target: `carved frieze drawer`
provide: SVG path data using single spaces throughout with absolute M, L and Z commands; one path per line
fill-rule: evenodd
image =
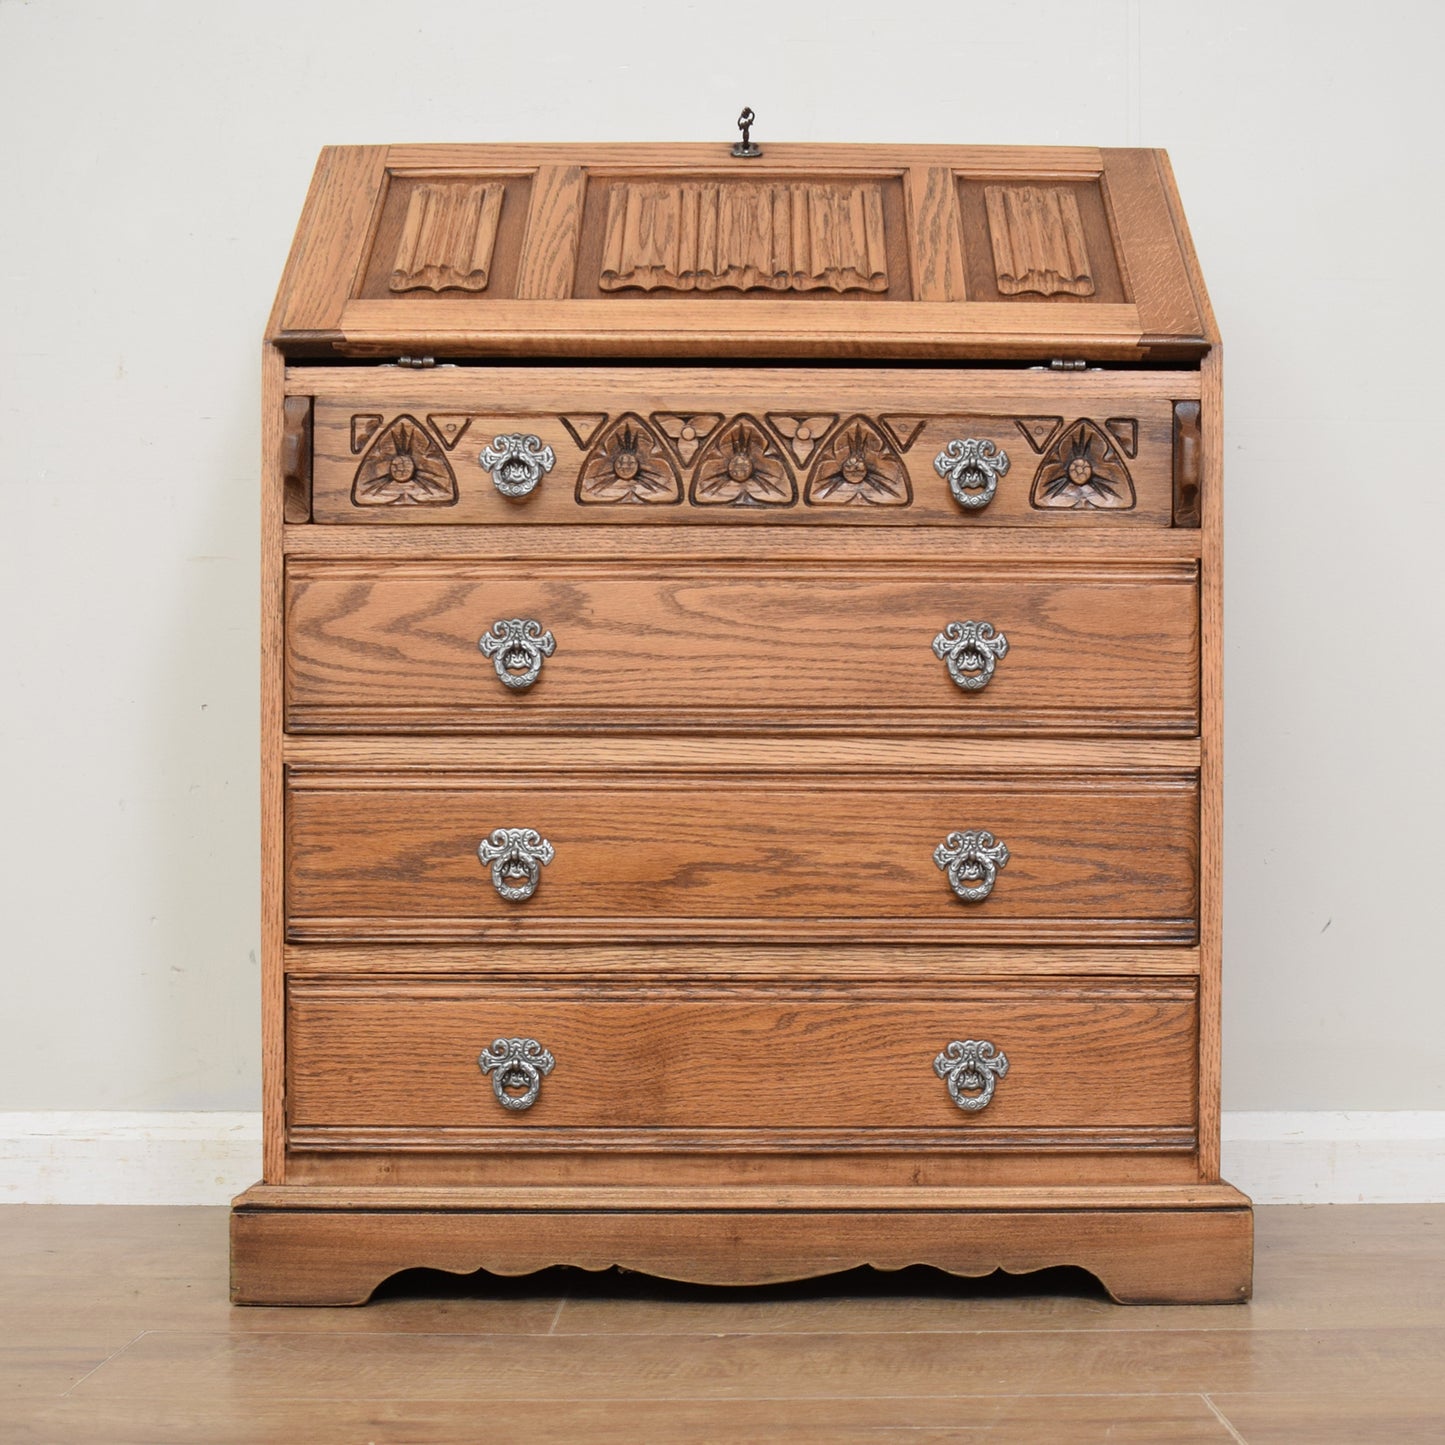
M 1195 563 L 1007 565 L 958 562 L 683 564 L 290 562 L 286 577 L 287 724 L 294 731 L 476 732 L 504 728 L 564 732 L 577 728 L 662 726 L 672 730 L 786 731 L 864 725 L 886 734 L 1194 734 L 1198 726 L 1198 589 Z
M 1180 405 L 1197 407 L 1198 377 L 1193 373 L 901 372 L 550 370 L 439 368 L 425 372 L 297 373 L 292 384 L 314 389 L 309 517 L 320 523 L 621 523 L 941 525 L 953 527 L 1186 525 L 1175 502 Z
M 1046 943 L 1192 943 L 1197 933 L 1198 776 L 1193 770 L 1138 774 L 973 776 L 904 772 L 902 751 L 880 740 L 872 773 L 719 773 L 700 764 L 697 775 L 660 775 L 639 755 L 638 767 L 569 768 L 565 746 L 544 771 L 500 765 L 476 772 L 290 770 L 287 803 L 287 934 L 293 941 L 668 938 Z
M 595 1147 L 725 1149 L 765 1142 L 769 1148 L 877 1147 L 876 1130 L 916 1150 L 1078 1148 L 1189 1149 L 1195 1131 L 1197 1002 L 1195 980 L 1085 979 L 896 987 L 653 985 L 522 986 L 463 979 L 330 980 L 292 977 L 288 990 L 287 1124 L 292 1147 L 317 1150 L 557 1148 L 596 1132 Z M 522 1065 L 498 1084 L 510 1054 Z

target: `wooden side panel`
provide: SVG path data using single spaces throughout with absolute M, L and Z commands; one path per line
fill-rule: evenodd
M 817 777 L 657 779 L 568 774 L 564 756 L 550 774 L 464 777 L 293 774 L 288 802 L 290 931 L 293 938 L 386 937 L 574 936 L 599 927 L 608 936 L 835 936 L 925 936 L 953 942 L 1066 938 L 1190 942 L 1195 932 L 1198 798 L 1193 777 L 1048 781 L 905 779 L 889 782 L 885 742 L 874 775 L 853 780 Z M 533 895 L 521 904 L 503 900 L 478 856 L 479 844 L 497 828 L 535 828 L 556 848 Z M 979 904 L 959 901 L 932 856 L 950 832 L 986 828 L 1011 850 L 990 895 Z
M 322 152 L 292 250 L 268 336 L 281 344 L 312 333 L 337 333 L 344 308 L 355 289 L 371 238 L 374 215 L 386 188 L 385 147 L 328 147 Z
M 1154 731 L 1190 735 L 1197 731 L 1197 599 L 1193 568 L 991 568 L 961 563 L 952 568 L 716 566 L 704 570 L 619 564 L 606 568 L 557 562 L 538 568 L 445 564 L 297 564 L 288 569 L 288 719 L 292 729 L 359 728 L 465 731 L 505 726 L 570 728 L 610 721 L 619 726 L 786 728 L 791 721 L 855 723 L 934 731 Z M 553 641 L 535 682 L 524 691 L 505 684 L 478 644 L 497 620 L 533 619 Z M 961 688 L 932 646 L 949 623 L 985 621 L 1005 640 L 983 687 Z M 959 676 L 977 683 L 984 653 L 970 653 Z
M 528 989 L 410 980 L 395 985 L 292 981 L 290 992 L 289 1126 L 440 1128 L 580 1128 L 887 1129 L 900 1146 L 917 1130 L 949 1130 L 961 1146 L 1016 1129 L 1093 1130 L 1193 1124 L 1195 1024 L 1193 988 L 1189 983 L 1014 985 L 895 991 L 893 998 L 834 989 L 790 990 Z M 502 1108 L 477 1058 L 495 1039 L 535 1037 L 556 1060 L 529 1109 Z M 974 1112 L 956 1106 L 931 1062 L 954 1039 L 987 1040 L 1008 1059 L 985 1107 Z
M 541 168 L 534 180 L 531 205 L 515 292 L 520 298 L 558 300 L 570 296 L 575 274 L 586 173 L 579 165 L 554 165 Z

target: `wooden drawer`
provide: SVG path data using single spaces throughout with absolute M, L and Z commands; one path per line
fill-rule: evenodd
M 890 743 L 878 741 L 875 776 L 793 773 L 781 776 L 568 771 L 568 746 L 558 740 L 555 772 L 475 774 L 291 772 L 287 808 L 288 934 L 299 941 L 333 938 L 756 938 L 1042 942 L 1192 942 L 1196 934 L 1198 801 L 1196 773 L 1080 777 L 890 776 Z M 933 855 L 949 834 L 986 829 L 1010 850 L 987 898 L 969 903 L 957 897 Z M 535 863 L 536 889 L 524 902 L 503 899 L 477 850 L 498 829 L 534 829 L 556 852 L 549 864 Z
M 323 523 L 599 523 L 936 525 L 950 527 L 1171 525 L 1175 520 L 1175 457 L 1192 458 L 1187 442 L 1198 422 L 1198 373 L 1017 370 L 818 370 L 469 367 L 412 372 L 311 370 L 296 373 L 290 385 L 315 399 L 310 417 L 295 417 L 297 454 L 311 436 L 309 516 Z M 988 472 L 964 479 L 960 501 L 938 462 L 956 442 L 955 455 Z M 1195 525 L 1196 493 L 1184 494 L 1180 523 Z M 1179 485 L 1198 489 L 1192 472 Z
M 887 729 L 1193 734 L 1198 726 L 1198 590 L 1194 563 L 1031 567 L 962 562 L 955 564 L 732 564 L 696 565 L 291 563 L 287 573 L 287 710 L 292 730 L 480 731 L 502 726 L 544 729 L 661 724 L 671 729 L 802 728 L 868 722 Z M 953 622 L 989 623 L 1007 642 L 984 686 L 960 687 L 933 648 L 934 640 Z M 555 650 L 529 658 L 540 670 L 525 691 L 504 681 L 478 641 L 513 618 L 534 620 Z M 982 669 L 976 652 L 960 674 L 976 684 Z
M 887 988 L 837 985 L 748 987 L 538 987 L 410 978 L 369 982 L 292 979 L 289 986 L 287 1112 L 293 1139 L 314 1145 L 356 1130 L 499 1131 L 508 1136 L 560 1129 L 651 1130 L 889 1130 L 901 1149 L 933 1140 L 946 1146 L 1028 1135 L 1093 1143 L 1192 1143 L 1196 1101 L 1196 993 L 1193 980 L 1056 980 Z M 522 1110 L 502 1106 L 479 1062 L 482 1050 L 511 1038 L 534 1039 L 555 1061 L 539 1074 L 535 1103 Z M 956 1106 L 933 1061 L 953 1042 L 987 1042 L 1008 1061 L 983 1108 Z M 960 1079 L 960 1096 L 976 1103 L 985 1089 Z

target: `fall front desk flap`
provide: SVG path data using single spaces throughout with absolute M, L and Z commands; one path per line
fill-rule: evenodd
M 681 145 L 445 145 L 327 148 L 320 158 L 268 333 L 291 356 L 573 357 L 906 358 L 1189 360 L 1212 343 L 1212 326 L 1166 157 L 1159 151 L 1056 148 L 766 145 L 757 159 L 734 159 L 725 143 Z

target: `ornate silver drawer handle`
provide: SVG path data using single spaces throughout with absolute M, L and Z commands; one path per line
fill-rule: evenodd
M 497 676 L 507 687 L 517 690 L 526 690 L 538 679 L 544 660 L 553 655 L 556 645 L 553 635 L 534 619 L 513 618 L 495 621 L 488 632 L 483 634 L 478 644 L 482 653 L 493 661 Z
M 520 1111 L 530 1108 L 538 1098 L 542 1078 L 552 1072 L 555 1062 L 554 1057 L 533 1038 L 497 1038 L 479 1054 L 478 1063 L 482 1072 L 490 1076 L 497 1101 L 507 1110 Z
M 502 495 L 514 499 L 525 497 L 535 489 L 543 475 L 551 471 L 555 464 L 555 453 L 549 445 L 544 445 L 536 434 L 517 434 L 497 435 L 480 454 L 481 465 L 491 474 L 495 486 Z
M 945 662 L 950 676 L 958 687 L 965 690 L 979 690 L 987 685 L 994 673 L 997 661 L 1008 651 L 1008 640 L 989 623 L 969 621 L 951 622 L 933 640 L 932 649 L 936 657 Z
M 550 863 L 556 854 L 553 845 L 534 830 L 498 828 L 478 846 L 478 856 L 483 864 L 490 864 L 493 884 L 499 895 L 508 902 L 521 902 L 531 898 L 538 885 L 541 867 Z
M 989 439 L 963 438 L 950 441 L 934 460 L 936 472 L 948 482 L 955 500 L 967 509 L 982 509 L 993 499 L 998 481 L 1010 468 L 1009 454 Z
M 993 1098 L 997 1079 L 1008 1073 L 1008 1059 L 989 1040 L 953 1040 L 933 1061 L 934 1072 L 946 1083 L 950 1097 L 959 1108 L 971 1112 L 983 1110 Z
M 933 858 L 939 869 L 945 871 L 953 891 L 965 902 L 979 902 L 988 897 L 992 890 L 998 871 L 1008 863 L 1010 855 L 1007 847 L 986 830 L 969 830 L 951 833 L 934 851 Z

